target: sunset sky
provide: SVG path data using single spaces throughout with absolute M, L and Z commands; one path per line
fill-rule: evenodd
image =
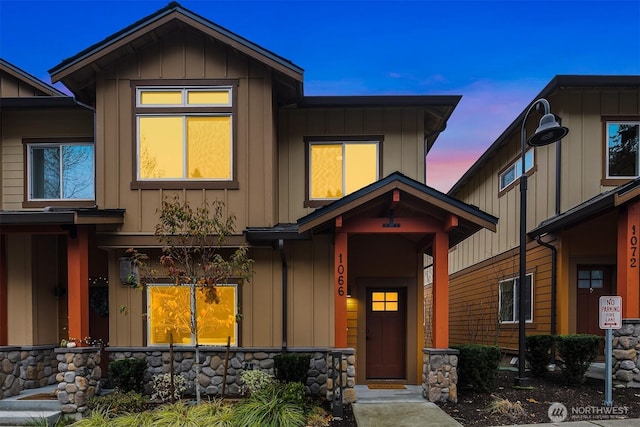
M 504 1 L 325 1 L 316 0 L 264 1 L 181 0 L 182 6 L 291 61 L 305 70 L 304 95 L 462 95 L 462 99 L 444 131 L 427 157 L 427 185 L 446 192 L 556 74 L 640 74 L 640 0 L 609 1 L 569 0 L 543 1 L 516 0 Z M 167 5 L 169 1 L 146 1 L 90 0 L 66 1 L 0 0 L 0 57 L 46 82 L 50 82 L 48 71 L 65 59 Z

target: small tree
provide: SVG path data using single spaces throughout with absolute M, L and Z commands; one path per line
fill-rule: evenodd
M 235 215 L 225 215 L 224 203 L 220 201 L 210 203 L 205 202 L 194 210 L 187 201 L 181 201 L 178 194 L 164 197 L 159 213 L 160 217 L 155 229 L 155 236 L 162 245 L 162 254 L 159 260 L 171 282 L 177 286 L 188 285 L 204 293 L 206 304 L 219 303 L 216 286 L 226 283 L 232 278 L 241 282 L 250 280 L 253 262 L 248 256 L 248 248 L 244 245 L 232 251 L 223 249 L 228 238 L 235 231 Z M 150 280 L 154 272 L 146 268 L 147 255 L 130 248 L 128 252 L 136 266 L 150 273 L 137 285 L 142 285 Z M 198 322 L 196 314 L 199 310 L 193 309 L 189 321 L 190 329 L 195 338 L 196 354 L 196 377 L 199 373 Z M 197 401 L 200 402 L 200 392 L 196 381 L 195 387 Z

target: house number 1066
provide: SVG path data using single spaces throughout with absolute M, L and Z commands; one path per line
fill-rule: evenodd
M 337 268 L 337 272 L 338 274 L 337 279 L 338 287 L 337 291 L 339 296 L 344 296 L 345 292 L 344 287 L 345 280 L 344 277 L 344 273 L 345 269 L 343 263 L 343 257 L 342 253 L 338 253 L 339 262 Z

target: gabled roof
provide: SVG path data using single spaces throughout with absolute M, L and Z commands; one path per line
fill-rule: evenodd
M 193 28 L 215 39 L 264 64 L 277 72 L 299 83 L 302 82 L 303 70 L 288 60 L 234 33 L 183 7 L 176 2 L 171 2 L 167 6 L 121 30 L 65 60 L 49 70 L 53 82 L 61 81 L 74 93 L 78 94 L 90 79 L 96 68 L 100 68 L 129 54 L 133 51 L 143 49 L 150 44 L 155 42 L 158 35 L 175 28 L 171 23 L 180 23 Z M 72 78 L 72 74 L 80 73 L 79 78 Z
M 495 141 L 465 173 L 453 186 L 448 192 L 448 194 L 453 194 L 468 181 L 497 150 L 505 144 L 514 132 L 519 132 L 525 115 L 531 104 L 540 98 L 547 98 L 553 93 L 564 88 L 590 88 L 625 87 L 638 88 L 640 85 L 640 75 L 556 75 L 518 116 Z
M 636 179 L 605 192 L 601 193 L 594 197 L 576 206 L 561 214 L 557 215 L 542 222 L 535 228 L 528 233 L 529 237 L 533 238 L 581 223 L 596 216 L 604 214 L 640 195 L 640 177 Z
M 66 97 L 67 95 L 59 90 L 34 76 L 21 69 L 5 60 L 0 57 L 0 70 L 12 76 L 22 82 L 32 87 L 38 91 L 42 92 L 42 96 L 62 97 Z
M 465 203 L 410 178 L 398 172 L 388 176 L 311 213 L 301 218 L 297 222 L 299 232 L 305 232 L 310 231 L 319 232 L 326 229 L 332 229 L 334 219 L 340 216 L 346 217 L 358 215 L 367 215 L 371 217 L 384 217 L 388 215 L 389 203 L 389 193 L 396 189 L 400 190 L 402 203 L 395 209 L 394 216 L 399 217 L 433 217 L 443 222 L 450 213 L 458 217 L 458 226 L 452 228 L 449 234 L 449 243 L 452 247 L 481 229 L 485 228 L 495 232 L 498 219 L 474 206 Z

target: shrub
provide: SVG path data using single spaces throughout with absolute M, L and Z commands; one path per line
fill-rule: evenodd
M 135 359 L 123 359 L 119 360 L 113 361 L 109 364 L 109 376 L 110 380 L 116 388 L 123 392 L 135 391 L 139 393 L 143 393 L 143 379 L 147 364 L 145 360 Z
M 543 377 L 548 371 L 548 366 L 552 361 L 551 348 L 555 340 L 554 335 L 532 335 L 530 336 L 526 336 L 526 352 L 525 354 L 527 362 L 529 363 L 532 375 L 536 377 Z
M 267 387 L 260 392 L 253 394 L 249 398 L 242 401 L 233 407 L 234 420 L 237 425 L 245 427 L 303 427 L 306 423 L 306 417 L 304 412 L 303 405 L 291 401 L 286 399 L 292 398 L 284 390 L 286 386 L 282 384 L 274 384 Z
M 152 380 L 152 389 L 151 400 L 158 400 L 164 402 L 171 400 L 171 373 L 162 373 L 154 376 Z M 180 375 L 174 375 L 173 378 L 174 387 L 173 394 L 173 399 L 176 400 L 180 399 L 182 395 L 185 391 L 187 382 L 186 378 Z
M 585 375 L 592 361 L 596 358 L 602 339 L 600 336 L 584 334 L 573 334 L 571 335 L 562 335 L 558 337 L 558 351 L 560 356 L 564 362 L 564 366 L 562 372 L 563 377 L 567 384 L 573 386 L 582 384 L 585 380 Z
M 289 353 L 284 353 L 274 357 L 275 376 L 277 380 L 284 382 L 295 382 L 306 383 L 308 371 L 309 371 L 311 356 L 307 354 Z
M 469 386 L 481 392 L 490 392 L 494 387 L 501 355 L 499 347 L 495 346 L 472 344 L 464 345 L 452 346 L 460 351 L 458 365 L 458 375 L 460 386 Z
M 258 370 L 250 370 L 242 372 L 241 377 L 243 381 L 248 392 L 251 394 L 259 392 L 270 385 L 274 383 L 274 378 L 266 372 Z
M 125 393 L 117 390 L 112 393 L 102 396 L 93 397 L 89 399 L 87 405 L 89 410 L 93 413 L 105 413 L 112 417 L 126 413 L 137 413 L 145 411 L 148 406 L 147 400 L 139 393 L 132 391 Z

